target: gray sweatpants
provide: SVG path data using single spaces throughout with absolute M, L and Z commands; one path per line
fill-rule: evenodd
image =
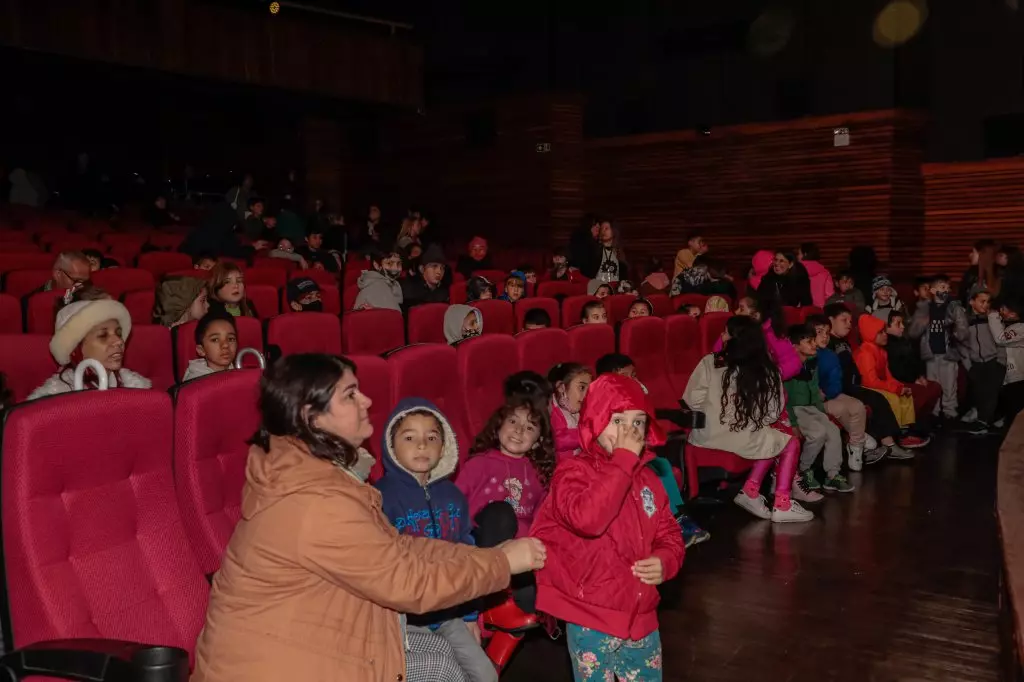
M 840 430 L 828 417 L 825 413 L 812 406 L 794 406 L 792 409 L 796 417 L 796 423 L 804 437 L 804 441 L 799 462 L 799 471 L 805 471 L 811 468 L 820 453 L 824 453 L 823 466 L 827 476 L 832 477 L 840 472 L 842 464 L 842 443 Z
M 945 358 L 934 358 L 926 361 L 926 379 L 939 383 L 942 389 L 942 397 L 933 410 L 933 415 L 938 416 L 940 412 L 949 418 L 956 418 L 958 411 L 958 394 L 957 389 L 958 385 L 959 363 Z
M 468 682 L 498 682 L 498 675 L 494 665 L 487 656 L 485 652 L 472 636 L 464 621 L 460 619 L 453 619 L 442 622 L 434 631 L 424 627 L 407 625 L 408 632 L 421 631 L 430 632 L 444 639 L 451 647 L 454 653 L 454 657 Z

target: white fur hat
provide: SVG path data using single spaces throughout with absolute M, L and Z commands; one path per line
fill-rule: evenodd
M 51 354 L 60 366 L 69 364 L 71 354 L 93 327 L 112 319 L 117 320 L 121 326 L 124 340 L 127 341 L 131 330 L 131 319 L 128 310 L 119 302 L 112 300 L 95 300 L 91 301 L 79 301 L 67 305 L 58 311 L 55 322 L 55 331 L 50 343 Z

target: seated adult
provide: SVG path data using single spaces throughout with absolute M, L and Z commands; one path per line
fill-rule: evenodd
M 197 643 L 192 682 L 280 682 L 283 678 L 311 682 L 450 679 L 437 675 L 437 652 L 444 651 L 444 641 L 432 632 L 405 632 L 403 613 L 420 614 L 454 606 L 508 587 L 510 576 L 543 566 L 545 550 L 537 540 L 524 537 L 491 550 L 398 533 L 381 511 L 381 494 L 365 482 L 375 458 L 360 447 L 374 432 L 367 412 L 372 402 L 360 390 L 354 364 L 346 358 L 319 354 L 294 354 L 278 360 L 263 378 L 260 400 L 261 424 L 251 443 L 240 517 L 212 586 L 205 627 Z
M 798 263 L 794 253 L 782 251 L 776 251 L 772 261 L 772 268 L 761 280 L 757 290 L 759 295 L 777 297 L 782 305 L 796 307 L 813 305 L 810 281 L 806 269 Z
M 438 302 L 445 303 L 449 302 L 449 288 L 442 284 L 446 268 L 446 263 L 443 252 L 437 244 L 431 244 L 422 254 L 419 259 L 418 271 L 415 275 L 402 280 L 403 305 L 405 309 L 421 304 Z
M 153 314 L 154 323 L 172 328 L 203 317 L 208 311 L 209 305 L 205 279 L 187 276 L 166 277 L 158 286 Z
M 471 277 L 474 271 L 493 269 L 489 255 L 488 248 L 488 242 L 482 237 L 476 236 L 469 243 L 469 253 L 459 256 L 455 269 L 467 279 Z
M 39 291 L 64 291 L 73 288 L 77 285 L 90 281 L 92 269 L 90 262 L 85 254 L 79 251 L 64 251 L 59 253 L 53 265 L 52 276 Z
M 122 304 L 107 297 L 99 300 L 73 300 L 58 311 L 55 323 L 55 331 L 50 343 L 50 351 L 59 367 L 58 371 L 28 396 L 29 400 L 73 391 L 75 371 L 79 363 L 86 359 L 97 360 L 106 369 L 109 388 L 151 388 L 151 382 L 146 378 L 123 367 L 125 345 L 131 330 L 131 320 L 129 312 Z M 83 388 L 90 389 L 99 387 L 99 378 L 90 368 L 83 375 Z

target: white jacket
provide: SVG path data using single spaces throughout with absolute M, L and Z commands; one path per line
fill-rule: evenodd
M 729 429 L 735 415 L 731 397 L 728 402 L 724 420 L 722 416 L 721 402 L 723 393 L 722 380 L 725 368 L 715 367 L 714 354 L 707 354 L 692 373 L 683 396 L 684 400 L 691 409 L 705 413 L 705 427 L 701 429 L 692 429 L 688 441 L 697 446 L 730 452 L 749 460 L 771 459 L 779 455 L 792 437 L 767 425 L 755 431 L 752 424 L 743 430 L 735 431 Z M 779 400 L 774 407 L 769 421 L 773 422 L 785 415 L 785 395 L 780 389 Z M 735 389 L 730 386 L 730 395 Z
M 183 382 L 215 373 L 215 370 L 209 367 L 205 358 L 195 358 L 189 362 L 187 369 L 182 379 Z
M 73 391 L 74 379 L 74 369 L 69 368 L 60 373 L 55 374 L 29 395 L 27 401 Z M 150 389 L 152 385 L 150 380 L 130 370 L 122 368 L 119 373 L 123 381 L 123 388 Z M 119 387 L 115 373 L 108 373 L 109 387 L 114 388 Z
M 1010 384 L 1024 380 L 1024 322 L 1014 322 L 1006 326 L 997 312 L 990 312 L 988 319 L 989 326 L 996 345 L 1006 350 L 1006 372 L 1004 384 Z

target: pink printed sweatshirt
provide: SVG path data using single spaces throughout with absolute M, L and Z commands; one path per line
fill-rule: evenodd
M 518 520 L 517 538 L 527 536 L 535 514 L 547 492 L 542 485 L 539 477 L 530 460 L 525 457 L 518 458 L 507 456 L 496 449 L 492 449 L 470 457 L 461 465 L 455 483 L 468 499 L 470 518 L 475 517 L 478 512 L 490 502 L 503 501 L 511 505 Z

